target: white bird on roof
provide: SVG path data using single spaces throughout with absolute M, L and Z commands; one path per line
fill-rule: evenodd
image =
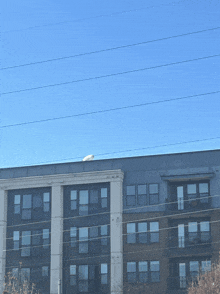
M 94 155 L 88 155 L 82 159 L 84 160 L 82 161 L 92 161 L 94 159 Z

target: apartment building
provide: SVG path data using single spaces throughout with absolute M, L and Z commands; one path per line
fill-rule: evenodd
M 57 294 L 60 280 L 62 294 L 75 293 L 141 293 L 164 294 L 185 293 L 188 283 L 196 277 L 200 271 L 210 270 L 211 264 L 218 259 L 220 244 L 219 236 L 220 222 L 220 150 L 205 151 L 101 160 L 0 169 L 0 294 L 3 290 L 4 276 L 9 271 L 21 281 L 27 279 L 34 283 L 42 294 Z

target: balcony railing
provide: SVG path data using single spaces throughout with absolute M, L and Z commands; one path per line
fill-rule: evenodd
M 170 201 L 166 203 L 166 210 L 170 211 L 174 211 L 179 210 L 177 211 L 188 210 L 193 210 L 206 209 L 210 207 L 211 207 L 211 203 L 208 197 L 206 198 L 208 199 L 204 198 L 184 199 L 182 198 L 171 200 Z

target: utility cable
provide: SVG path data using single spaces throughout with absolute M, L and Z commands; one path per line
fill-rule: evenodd
M 125 45 L 108 48 L 99 50 L 82 53 L 66 56 L 55 58 L 44 60 L 17 65 L 14 65 L 6 67 L 0 68 L 0 70 L 5 70 L 23 67 L 41 64 L 57 61 L 78 57 L 95 54 L 122 49 L 143 45 L 156 42 L 163 41 L 175 38 L 183 37 L 196 34 L 212 31 L 220 29 L 220 27 L 216 27 L 212 28 L 201 30 L 186 33 L 165 37 L 136 43 Z
M 20 93 L 24 92 L 31 91 L 48 88 L 60 86 L 67 85 L 75 83 L 84 82 L 88 81 L 101 79 L 106 78 L 123 75 L 126 74 L 134 73 L 149 70 L 159 68 L 171 66 L 181 64 L 188 63 L 196 61 L 205 60 L 212 58 L 215 58 L 220 56 L 220 54 L 216 54 L 214 55 L 206 56 L 180 61 L 159 65 L 148 67 L 137 69 L 114 73 L 98 76 L 81 79 L 70 81 L 52 84 L 45 85 L 41 86 L 23 89 L 12 91 L 6 92 L 2 92 L 1 95 L 7 95 L 16 93 Z
M 76 114 L 63 116 L 38 120 L 31 121 L 12 124 L 1 126 L 0 125 L 0 129 L 8 128 L 26 125 L 53 121 L 58 120 L 66 119 L 75 117 L 79 117 L 84 116 L 97 114 L 104 113 L 121 110 L 129 109 L 133 108 L 140 107 L 157 104 L 164 103 L 192 98 L 203 96 L 212 95 L 219 93 L 220 93 L 220 90 L 217 91 L 209 92 L 186 96 L 168 99 L 155 101 L 143 103 L 127 106 L 118 107 L 109 109 L 101 110 L 94 111 Z

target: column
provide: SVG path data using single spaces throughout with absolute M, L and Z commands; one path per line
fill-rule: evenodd
M 111 251 L 111 294 L 119 294 L 123 293 L 123 249 L 122 226 L 122 199 L 123 195 L 122 190 L 122 179 L 120 180 L 110 182 L 110 229 Z
M 3 291 L 4 281 L 5 272 L 6 258 L 6 241 L 7 221 L 7 192 L 4 190 L 0 189 L 0 293 L 4 292 Z
M 62 282 L 62 262 L 63 240 L 63 188 L 62 186 L 57 184 L 52 186 L 52 194 L 51 201 L 52 205 L 51 216 L 51 253 L 50 276 L 50 293 L 53 294 L 57 294 L 58 292 L 58 281 L 61 280 Z

